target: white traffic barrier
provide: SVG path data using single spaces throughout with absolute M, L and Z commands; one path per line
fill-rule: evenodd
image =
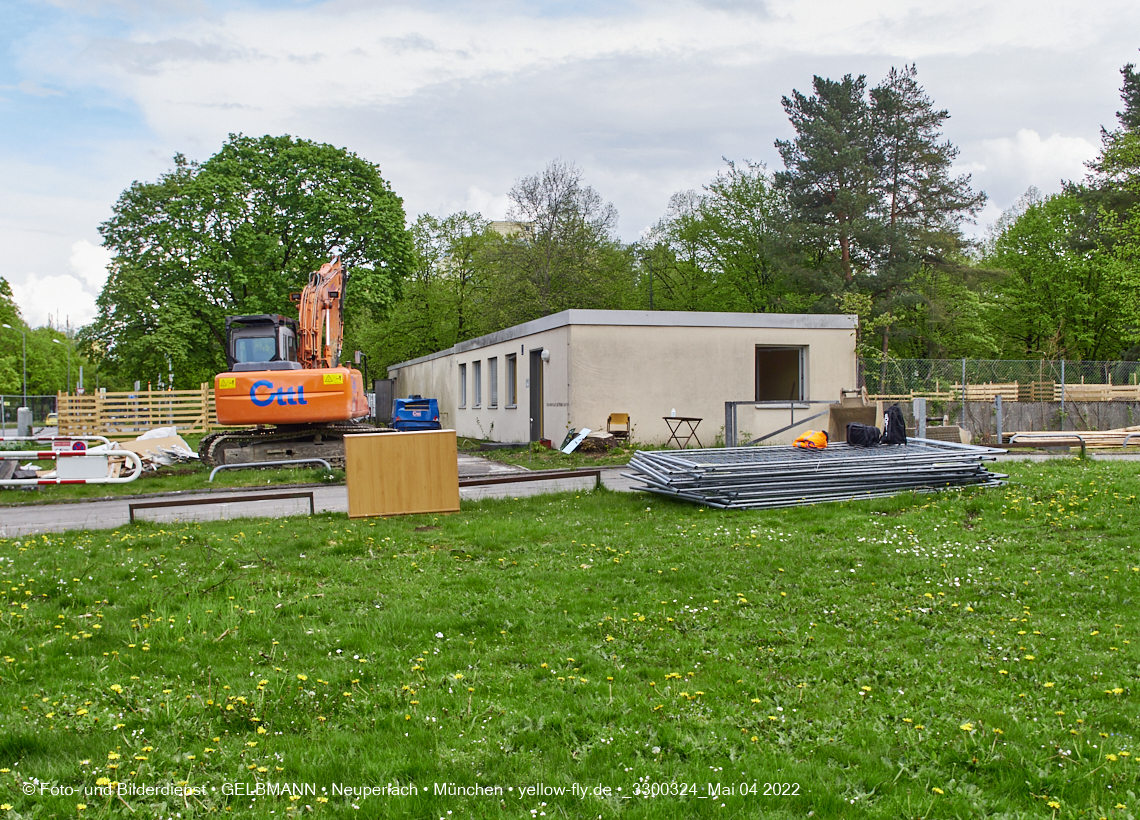
M 136 480 L 142 472 L 142 460 L 137 454 L 126 450 L 110 450 L 110 440 L 101 436 L 29 436 L 25 437 L 0 437 L 0 442 L 19 441 L 51 442 L 53 449 L 42 451 L 10 451 L 0 450 L 0 459 L 57 460 L 57 476 L 53 478 L 0 479 L 0 486 L 18 486 L 68 484 L 99 484 L 126 483 Z M 111 477 L 109 473 L 109 460 L 112 456 L 117 457 L 121 456 L 133 463 L 134 468 L 127 476 Z M 59 466 L 62 462 L 79 469 L 64 469 L 65 475 L 61 476 Z M 92 451 L 86 443 L 90 441 L 102 442 Z M 90 460 L 87 464 L 75 462 L 76 458 Z

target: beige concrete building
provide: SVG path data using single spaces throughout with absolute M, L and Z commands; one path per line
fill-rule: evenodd
M 635 442 L 662 443 L 670 438 L 665 416 L 699 417 L 697 437 L 707 447 L 723 434 L 726 401 L 755 402 L 738 407 L 737 430 L 753 439 L 825 408 L 806 402 L 837 401 L 841 390 L 856 387 L 855 315 L 717 313 L 700 312 L 569 310 L 458 344 L 446 350 L 389 367 L 398 397 L 417 394 L 438 399 L 443 425 L 455 428 L 459 435 L 503 442 L 522 442 L 547 439 L 559 444 L 569 429 L 605 430 L 610 413 L 629 413 Z M 769 441 L 785 444 L 805 429 L 826 429 L 826 418 L 796 426 Z

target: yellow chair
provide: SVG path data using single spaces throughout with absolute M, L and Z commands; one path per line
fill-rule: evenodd
M 628 413 L 613 413 L 609 415 L 607 422 L 607 432 L 611 434 L 616 438 L 629 439 L 631 428 L 630 418 Z M 618 425 L 619 429 L 615 430 L 613 425 Z

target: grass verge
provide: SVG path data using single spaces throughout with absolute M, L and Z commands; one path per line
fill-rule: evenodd
M 218 811 L 234 816 L 503 817 L 1133 817 L 1138 802 L 1137 617 L 1140 571 L 1135 522 L 1140 481 L 1134 464 L 1067 461 L 1002 465 L 1014 479 L 1008 488 L 764 512 L 718 512 L 642 495 L 598 492 L 465 504 L 461 514 L 350 522 L 341 515 L 162 526 L 0 540 L 4 611 L 0 624 L 0 817 L 197 817 Z M 202 790 L 190 797 L 138 792 L 179 786 Z

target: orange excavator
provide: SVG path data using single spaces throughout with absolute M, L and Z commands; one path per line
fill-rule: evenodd
M 203 437 L 199 446 L 199 458 L 208 465 L 280 461 L 305 458 L 323 458 L 333 466 L 344 466 L 344 434 L 378 431 L 376 427 L 359 422 L 370 414 L 360 371 L 339 365 L 343 334 L 343 304 L 347 273 L 338 256 L 312 274 L 303 292 L 289 296 L 299 307 L 299 319 L 270 314 L 226 317 L 227 372 L 218 374 L 214 382 L 217 422 L 227 426 L 256 426 L 250 429 L 217 432 Z

